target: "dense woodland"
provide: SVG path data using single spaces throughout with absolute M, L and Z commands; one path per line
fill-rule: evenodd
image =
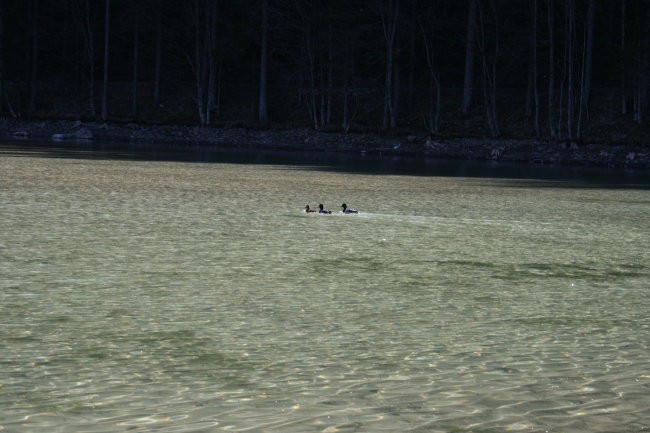
M 527 136 L 572 141 L 607 130 L 646 129 L 650 35 L 650 0 L 121 0 L 0 0 L 0 117 L 93 119 L 128 122 L 264 127 L 309 127 L 321 130 L 423 131 L 433 135 Z

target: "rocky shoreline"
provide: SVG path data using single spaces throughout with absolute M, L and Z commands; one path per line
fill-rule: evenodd
M 548 165 L 585 166 L 635 169 L 646 170 L 650 168 L 650 146 L 627 144 L 609 144 L 566 142 L 554 142 L 532 139 L 439 138 L 435 138 L 422 134 L 413 134 L 398 136 L 387 136 L 371 133 L 351 133 L 315 131 L 307 128 L 270 129 L 220 128 L 192 126 L 125 124 L 71 121 L 20 121 L 4 119 L 0 121 L 0 135 L 6 138 L 63 141 L 118 141 L 151 146 L 170 147 L 209 147 L 239 149 L 314 151 L 368 154 L 392 157 L 398 156 L 485 161 L 501 161 Z

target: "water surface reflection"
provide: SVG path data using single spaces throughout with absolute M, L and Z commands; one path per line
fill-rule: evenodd
M 197 145 L 149 144 L 145 143 L 135 144 L 112 142 L 89 142 L 81 144 L 76 142 L 28 141 L 0 141 L 0 155 L 38 155 L 42 157 L 168 161 L 213 163 L 280 165 L 294 166 L 298 168 L 363 174 L 462 177 L 474 177 L 560 181 L 561 183 L 535 183 L 538 187 L 549 186 L 631 188 L 650 188 L 650 175 L 647 171 L 585 167 L 550 166 L 497 162 L 441 160 L 407 157 L 387 157 L 342 153 L 231 149 L 219 149 Z
M 175 161 L 111 148 L 109 152 L 56 151 L 36 147 L 0 153 L 0 428 L 10 432 L 95 431 L 148 431 L 385 432 L 408 431 L 469 432 L 485 431 L 568 432 L 644 431 L 650 428 L 650 316 L 650 219 L 650 198 L 646 189 L 623 187 L 626 181 L 610 182 L 619 188 L 598 188 L 598 182 L 564 177 L 535 180 L 522 171 L 521 178 L 447 177 L 435 168 L 407 174 L 414 161 L 382 161 L 322 155 L 291 164 L 293 155 L 233 154 L 234 162 Z M 343 201 L 361 210 L 360 215 L 307 215 L 302 208 L 322 202 L 334 209 Z M 375 163 L 383 167 L 381 175 L 365 172 Z

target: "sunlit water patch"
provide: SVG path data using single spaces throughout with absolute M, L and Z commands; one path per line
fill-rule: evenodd
M 345 173 L 290 166 L 0 157 L 0 429 L 11 432 L 102 431 L 176 431 L 368 432 L 425 431 L 450 432 L 544 431 L 559 432 L 638 432 L 650 429 L 650 317 L 648 252 L 650 248 L 649 193 L 641 189 L 575 188 L 565 183 Z M 336 212 L 331 215 L 304 214 L 303 207 L 322 203 Z M 343 201 L 362 212 L 356 216 L 336 213 Z

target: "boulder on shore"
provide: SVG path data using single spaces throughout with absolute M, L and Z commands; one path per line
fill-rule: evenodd
M 52 139 L 56 141 L 60 140 L 73 139 L 77 139 L 88 140 L 93 139 L 93 134 L 91 130 L 87 128 L 81 128 L 76 131 L 72 133 L 56 133 L 52 135 Z

